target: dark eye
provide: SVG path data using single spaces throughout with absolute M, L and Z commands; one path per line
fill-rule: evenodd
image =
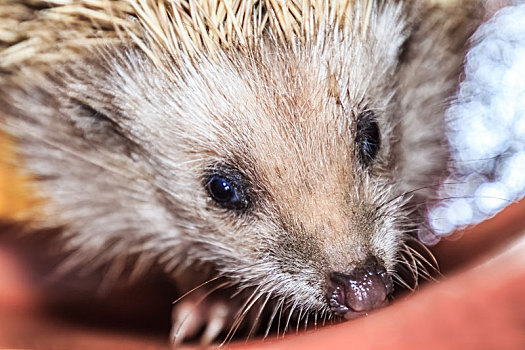
M 236 180 L 231 180 L 221 175 L 214 174 L 210 176 L 206 184 L 206 188 L 209 194 L 213 200 L 223 207 L 230 209 L 239 209 L 245 206 L 246 202 L 243 195 L 242 188 L 237 188 L 241 186 L 235 184 Z
M 375 158 L 380 148 L 380 134 L 378 125 L 375 119 L 374 113 L 370 111 L 364 111 L 358 118 L 356 129 L 356 140 L 355 138 L 357 152 L 361 162 L 365 165 L 369 165 Z

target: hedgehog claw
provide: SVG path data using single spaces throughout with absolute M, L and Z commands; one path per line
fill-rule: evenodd
M 172 347 L 176 347 L 184 342 L 196 337 L 202 331 L 200 335 L 200 343 L 203 347 L 212 344 L 217 338 L 222 333 L 230 327 L 233 316 L 233 310 L 231 306 L 231 301 L 217 298 L 202 300 L 202 297 L 196 296 L 181 301 L 174 306 L 172 313 L 172 326 L 170 334 L 170 339 Z
M 224 331 L 228 323 L 228 319 L 231 318 L 231 311 L 227 304 L 223 302 L 217 302 L 211 306 L 208 312 L 208 316 L 207 323 L 206 327 L 201 337 L 201 346 L 209 345 L 218 337 L 220 333 Z
M 195 336 L 199 331 L 204 321 L 201 314 L 198 309 L 198 305 L 190 300 L 188 301 L 182 301 L 175 306 L 172 311 L 172 327 L 170 333 L 170 340 L 173 347 L 178 346 L 186 340 Z

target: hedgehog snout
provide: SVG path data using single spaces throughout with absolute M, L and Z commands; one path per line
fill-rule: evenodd
M 344 317 L 346 319 L 352 319 L 373 310 L 388 305 L 388 298 L 393 291 L 393 283 L 391 278 L 383 265 L 379 263 L 375 256 L 367 259 L 365 263 L 354 269 L 348 274 L 337 272 L 332 272 L 329 276 L 329 287 L 327 290 L 327 298 L 331 310 L 335 315 Z

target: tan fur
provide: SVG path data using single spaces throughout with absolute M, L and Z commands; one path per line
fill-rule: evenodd
M 83 1 L 78 2 L 48 1 L 35 3 L 10 1 L 0 6 L 0 82 L 2 127 L 16 137 L 28 172 L 40 178 L 41 195 L 50 199 L 45 218 L 32 224 L 36 228 L 62 226 L 68 249 L 74 251 L 72 262 L 96 264 L 124 261 L 130 256 L 138 257 L 137 269 L 141 270 L 153 263 L 161 263 L 168 271 L 198 263 L 211 263 L 217 273 L 228 277 L 244 288 L 255 287 L 254 298 L 274 297 L 304 313 L 329 314 L 324 295 L 327 275 L 331 271 L 351 271 L 370 255 L 376 255 L 393 274 L 404 250 L 409 256 L 408 233 L 423 222 L 420 203 L 428 197 L 445 168 L 446 150 L 444 143 L 442 116 L 446 101 L 456 89 L 467 39 L 478 21 L 468 15 L 470 8 L 463 9 L 378 1 L 290 1 L 284 8 L 281 2 L 219 1 Z M 222 163 L 234 165 L 250 181 L 254 204 L 248 211 L 236 214 L 215 206 L 203 188 L 203 175 L 210 166 Z M 374 111 L 381 130 L 380 152 L 369 169 L 362 166 L 355 156 L 355 124 L 363 110 Z M 406 263 L 417 270 L 416 261 Z

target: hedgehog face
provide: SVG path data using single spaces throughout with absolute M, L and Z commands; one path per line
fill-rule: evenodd
M 30 94 L 34 106 L 13 112 L 25 116 L 17 120 L 18 137 L 32 139 L 23 146 L 31 172 L 41 176 L 44 196 L 51 198 L 52 223 L 62 222 L 80 259 L 105 261 L 121 257 L 124 250 L 168 262 L 167 267 L 194 263 L 211 263 L 216 271 L 239 283 L 240 288 L 254 287 L 260 297 L 280 299 L 281 305 L 299 305 L 303 311 L 351 317 L 383 305 L 392 291 L 391 272 L 394 268 L 397 251 L 402 240 L 403 196 L 399 196 L 393 132 L 398 118 L 392 95 L 397 56 L 390 53 L 391 39 L 381 55 L 381 45 L 373 40 L 366 44 L 356 37 L 343 40 L 327 32 L 324 42 L 306 47 L 297 43 L 286 46 L 268 41 L 247 51 L 223 51 L 213 59 L 204 56 L 184 57 L 164 70 L 135 49 L 105 51 L 96 58 L 67 64 L 51 73 L 52 79 L 25 77 L 27 87 L 11 96 L 21 106 Z M 28 112 L 38 110 L 46 128 Z M 43 144 L 32 140 L 34 134 L 42 134 Z M 106 254 L 100 255 L 101 247 L 107 247 Z M 91 232 L 101 232 L 93 240 Z
M 402 207 L 405 198 L 399 194 L 393 132 L 396 124 L 395 105 L 392 95 L 397 56 L 390 54 L 390 45 L 383 55 L 367 56 L 382 47 L 373 41 L 365 45 L 378 46 L 375 50 L 364 50 L 358 37 L 341 40 L 327 33 L 326 41 L 310 47 L 264 43 L 248 52 L 224 51 L 212 60 L 203 55 L 195 58 L 183 57 L 167 70 L 161 69 L 141 53 L 131 50 L 113 55 L 107 50 L 101 58 L 66 65 L 50 82 L 42 99 L 54 107 L 43 111 L 53 126 L 44 131 L 56 142 L 76 149 L 58 154 L 57 160 L 45 155 L 45 162 L 58 162 L 64 170 L 58 174 L 46 174 L 50 167 L 40 167 L 36 161 L 32 172 L 48 176 L 43 188 L 58 209 L 54 216 L 60 217 L 74 239 L 71 244 L 86 259 L 99 253 L 101 246 L 111 243 L 116 253 L 131 249 L 147 256 L 157 255 L 170 266 L 193 262 L 212 263 L 217 271 L 238 282 L 241 287 L 256 286 L 260 296 L 271 295 L 287 305 L 300 305 L 304 311 L 351 316 L 383 305 L 392 290 L 392 280 L 386 271 L 393 271 L 406 215 Z M 94 231 L 103 233 L 94 241 L 85 240 Z M 369 295 L 363 299 L 355 291 L 355 285 Z M 109 230 L 104 227 L 109 214 L 113 223 Z M 81 135 L 77 143 L 71 143 L 71 135 Z M 90 203 L 89 216 L 82 203 Z M 40 152 L 28 149 L 31 158 Z M 106 209 L 103 215 L 96 208 Z
M 392 98 L 392 70 L 385 68 L 393 63 L 387 60 L 378 72 L 377 65 L 355 67 L 341 56 L 350 50 L 350 43 L 344 42 L 329 52 L 317 47 L 297 52 L 287 48 L 263 47 L 247 57 L 225 53 L 215 62 L 201 60 L 192 71 L 181 71 L 184 83 L 174 95 L 178 104 L 176 113 L 178 142 L 187 145 L 187 163 L 196 164 L 191 196 L 200 198 L 194 205 L 208 227 L 205 234 L 193 235 L 199 242 L 209 244 L 207 251 L 221 256 L 219 269 L 248 285 L 257 285 L 261 292 L 273 293 L 316 311 L 328 310 L 344 315 L 348 309 L 359 312 L 382 305 L 393 287 L 386 271 L 393 271 L 402 233 L 402 222 L 406 217 L 396 185 L 396 168 L 393 147 L 393 130 L 396 123 Z M 370 298 L 378 297 L 367 306 L 351 305 L 348 281 L 363 281 L 365 273 L 370 273 L 379 292 L 369 290 Z M 364 81 L 358 81 L 357 77 L 368 76 Z M 344 296 L 334 296 L 336 290 Z

